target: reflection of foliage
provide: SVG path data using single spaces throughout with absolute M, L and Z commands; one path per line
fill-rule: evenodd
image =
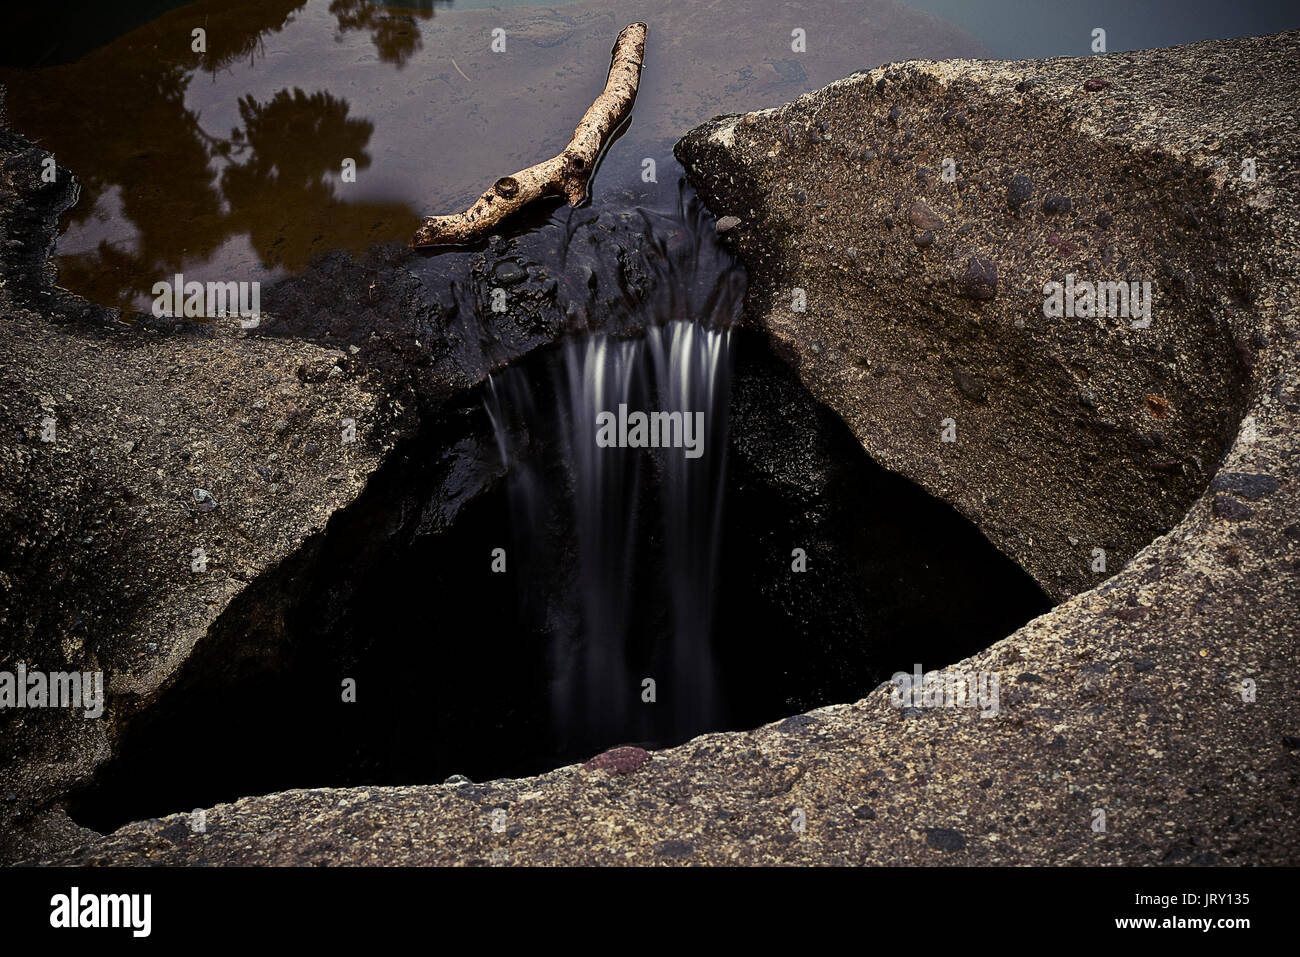
M 203 0 L 164 17 L 70 65 L 0 77 L 10 88 L 10 122 L 55 154 L 81 180 L 82 196 L 65 221 L 88 227 L 101 199 L 117 189 L 121 218 L 135 227 L 135 249 L 102 243 L 94 253 L 60 257 L 61 283 L 104 302 L 125 307 L 150 288 L 154 281 L 197 261 L 210 260 L 229 240 L 246 232 L 263 263 L 299 269 L 311 255 L 336 245 L 357 249 L 397 222 L 402 236 L 413 228 L 416 213 L 402 204 L 346 204 L 334 196 L 341 160 L 350 156 L 361 170 L 372 163 L 365 149 L 374 130 L 371 121 L 348 117 L 348 103 L 325 92 L 281 91 L 262 104 L 248 96 L 238 102 L 242 126 L 224 139 L 205 130 L 185 100 L 194 73 L 218 69 L 255 50 L 267 33 L 280 30 L 305 0 L 248 0 L 224 5 L 216 0 Z M 197 54 L 173 41 L 198 25 L 208 25 L 208 54 Z
M 381 61 L 402 67 L 412 55 L 423 46 L 417 19 L 407 14 L 381 12 L 386 8 L 367 0 L 333 0 L 329 9 L 336 18 L 340 32 L 351 30 L 369 30 Z M 433 18 L 435 0 L 416 0 L 409 4 L 403 3 L 402 8 L 414 10 L 423 19 Z
M 348 118 L 348 103 L 322 91 L 309 96 L 297 88 L 292 93 L 283 89 L 263 105 L 249 96 L 239 100 L 239 112 L 245 128 L 236 138 L 250 153 L 245 163 L 227 166 L 221 177 L 221 189 L 231 207 L 230 215 L 238 231 L 248 231 L 264 263 L 300 266 L 306 261 L 295 254 L 303 244 L 290 242 L 288 249 L 279 249 L 288 233 L 303 236 L 313 222 L 318 225 L 335 203 L 334 186 L 342 157 L 355 158 L 358 170 L 370 166 L 370 157 L 363 151 L 374 129 L 371 121 Z M 266 209 L 274 209 L 278 216 L 268 220 Z

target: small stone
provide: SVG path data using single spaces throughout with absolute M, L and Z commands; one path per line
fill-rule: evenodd
M 1116 617 L 1123 621 L 1129 622 L 1138 620 L 1149 614 L 1151 610 L 1148 606 L 1139 606 L 1123 608 L 1116 612 Z
M 1253 515 L 1253 511 L 1250 507 L 1227 494 L 1220 493 L 1215 496 L 1212 508 L 1215 515 L 1220 518 L 1230 521 L 1239 521 L 1247 519 Z
M 1043 201 L 1042 208 L 1043 212 L 1049 215 L 1063 214 L 1071 211 L 1072 207 L 1072 202 L 1070 196 L 1055 195 L 1046 197 Z
M 1101 210 L 1096 216 L 1094 222 L 1100 228 L 1108 228 L 1113 222 L 1113 217 L 1111 213 L 1105 210 Z
M 977 300 L 991 300 L 997 295 L 997 268 L 993 262 L 976 256 L 970 256 L 958 283 L 958 295 Z
M 797 205 L 804 206 L 807 201 L 807 194 L 805 190 L 801 189 L 797 189 L 792 191 L 791 195 Z
M 1234 472 L 1219 472 L 1210 483 L 1210 490 L 1217 492 L 1231 492 L 1250 501 L 1257 501 L 1276 491 L 1279 487 L 1278 480 L 1270 475 L 1256 473 Z
M 1202 78 L 1202 82 L 1212 85 L 1221 86 L 1225 83 L 1225 80 L 1220 76 L 1213 74 L 1207 74 Z
M 979 401 L 984 399 L 987 393 L 987 388 L 984 383 L 961 367 L 956 367 L 954 371 L 954 381 L 959 392 L 972 400 Z
M 966 840 L 963 834 L 955 829 L 943 828 L 927 828 L 927 836 L 926 841 L 929 846 L 947 851 L 957 851 L 966 848 Z
M 1139 673 L 1144 673 L 1153 670 L 1156 666 L 1156 662 L 1150 659 L 1143 658 L 1134 659 L 1133 664 L 1134 670 Z
M 854 809 L 853 813 L 856 818 L 863 820 L 875 820 L 877 816 L 876 812 L 869 806 L 864 804 Z
M 777 726 L 777 730 L 782 733 L 791 733 L 796 732 L 813 725 L 820 723 L 818 719 L 810 715 L 801 714 L 792 716 L 784 720 Z
M 527 277 L 526 271 L 517 263 L 512 260 L 503 260 L 494 267 L 493 273 L 497 281 L 504 286 L 512 286 L 523 282 Z
M 1032 197 L 1032 180 L 1026 175 L 1016 175 L 1009 181 L 1007 189 L 1007 205 L 1012 211 L 1016 211 Z
M 203 512 L 207 512 L 216 508 L 217 504 L 209 491 L 201 488 L 195 488 L 192 492 L 192 496 L 198 510 Z
M 1084 389 L 1080 391 L 1078 399 L 1081 405 L 1093 409 L 1097 409 L 1097 397 L 1094 391 Z
M 677 859 L 689 857 L 694 854 L 694 846 L 687 841 L 675 840 L 661 842 L 655 845 L 654 852 L 656 856 Z
M 443 785 L 459 786 L 473 783 L 471 779 L 461 774 L 453 774 L 444 780 Z
M 739 226 L 741 222 L 740 218 L 735 216 L 725 216 L 716 221 L 715 228 L 717 233 L 722 234 L 727 232 Z
M 1148 409 L 1155 418 L 1165 418 L 1168 413 L 1170 403 L 1168 399 L 1164 397 L 1156 395 L 1147 395 L 1143 398 Z
M 1089 78 L 1083 82 L 1083 89 L 1093 93 L 1107 88 L 1111 85 L 1110 81 L 1105 80 L 1098 78 Z
M 908 220 L 917 230 L 937 230 L 946 226 L 946 222 L 941 216 L 925 203 L 921 201 L 915 201 L 908 210 Z
M 927 231 L 914 236 L 913 240 L 916 246 L 923 249 L 929 248 L 934 244 L 935 236 L 932 231 Z
M 611 749 L 587 761 L 581 768 L 589 771 L 602 769 L 609 770 L 621 775 L 629 774 L 641 767 L 648 760 L 649 754 L 645 749 L 631 746 L 624 746 Z

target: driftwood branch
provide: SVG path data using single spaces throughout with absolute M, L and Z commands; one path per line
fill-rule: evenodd
M 427 217 L 410 242 L 412 247 L 473 242 L 485 235 L 500 222 L 534 200 L 549 195 L 564 195 L 572 206 L 580 205 L 586 198 L 588 181 L 610 137 L 629 115 L 636 96 L 642 65 L 647 28 L 645 23 L 637 22 L 622 30 L 615 43 L 605 88 L 579 122 L 570 142 L 560 154 L 528 168 L 499 179 L 464 212 L 451 215 Z

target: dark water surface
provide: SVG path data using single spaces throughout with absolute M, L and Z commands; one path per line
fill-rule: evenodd
M 433 0 L 402 6 L 353 0 L 211 0 L 180 5 L 167 0 L 112 4 L 66 0 L 12 11 L 1 61 L 11 124 L 54 154 L 82 183 L 81 200 L 65 216 L 57 256 L 62 286 L 125 310 L 149 308 L 153 283 L 179 272 L 199 281 L 269 280 L 300 269 L 316 254 L 339 248 L 357 252 L 378 241 L 406 240 L 421 215 L 461 209 L 493 179 L 557 153 L 604 80 L 610 45 L 622 25 L 643 18 L 650 26 L 646 68 L 631 128 L 610 152 L 596 189 L 625 192 L 631 204 L 656 189 L 641 178 L 643 160 L 655 159 L 660 184 L 675 179 L 670 144 L 685 131 L 717 113 L 772 107 L 859 69 L 914 57 L 1088 55 L 1095 26 L 1106 29 L 1108 51 L 1300 27 L 1300 5 L 1266 0 L 1232 4 L 1193 2 L 1042 4 L 1013 0 L 845 0 L 719 0 L 686 3 L 585 0 L 548 6 Z M 807 31 L 807 52 L 791 50 L 791 29 Z M 506 31 L 506 53 L 491 52 L 492 30 Z M 357 164 L 356 182 L 344 182 L 340 171 L 349 157 Z M 206 29 L 206 53 L 192 50 L 194 28 Z
M 660 189 L 642 178 L 644 159 L 655 160 L 658 183 L 676 189 L 671 145 L 683 132 L 715 114 L 777 105 L 849 73 L 893 59 L 980 54 L 983 47 L 962 31 L 883 1 L 822 0 L 794 5 L 748 0 L 685 3 L 582 0 L 550 8 L 466 9 L 441 4 L 410 8 L 343 0 L 205 0 L 169 10 L 67 63 L 36 70 L 4 70 L 10 122 L 74 173 L 82 185 L 80 200 L 66 215 L 58 250 L 60 285 L 123 310 L 150 308 L 152 285 L 179 272 L 199 282 L 269 280 L 301 269 L 313 256 L 336 248 L 358 252 L 378 241 L 407 240 L 421 215 L 459 210 L 496 178 L 556 154 L 604 83 L 613 39 L 625 24 L 643 18 L 650 26 L 645 68 L 631 126 L 607 156 L 594 188 L 634 205 Z M 82 32 L 98 28 L 110 34 L 132 21 L 122 11 L 117 20 L 69 17 L 68 44 L 34 54 L 42 62 L 93 44 Z M 794 25 L 812 36 L 807 54 L 790 49 Z M 206 29 L 206 53 L 191 50 L 194 28 Z M 491 52 L 492 30 L 506 31 L 506 52 Z M 356 161 L 356 182 L 343 182 L 343 162 Z

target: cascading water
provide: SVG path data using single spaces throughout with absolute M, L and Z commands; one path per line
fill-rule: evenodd
M 192 654 L 178 680 L 161 693 L 150 721 L 131 724 L 118 756 L 70 811 L 75 820 L 106 832 L 130 820 L 293 787 L 436 783 L 455 773 L 477 780 L 541 773 L 623 742 L 665 747 L 704 732 L 750 728 L 834 701 L 851 701 L 913 662 L 957 661 L 1047 609 L 1038 587 L 951 508 L 871 461 L 844 422 L 816 402 L 759 331 L 740 326 L 746 279 L 703 208 L 684 190 L 677 208 L 581 208 L 511 240 L 494 236 L 486 250 L 397 259 L 379 275 L 371 311 L 343 322 L 330 302 L 363 285 L 356 274 L 311 274 L 279 288 L 284 329 L 338 347 L 349 335 L 378 368 L 439 370 L 421 383 L 462 382 L 373 477 L 355 502 L 335 515 L 319 541 L 249 588 Z M 506 315 L 493 310 L 506 262 L 514 277 Z M 440 298 L 411 314 L 411 289 L 436 290 Z M 355 680 L 356 701 L 340 703 L 340 678 Z M 792 548 L 809 556 L 806 570 L 791 567 Z
M 600 333 L 569 337 L 551 363 L 550 401 L 538 401 L 534 387 L 516 367 L 493 376 L 485 400 L 508 476 L 507 490 L 514 547 L 522 582 L 536 580 L 536 570 L 557 559 L 573 562 L 577 619 L 566 629 L 550 605 L 558 596 L 529 594 L 522 605 L 550 639 L 552 720 L 560 738 L 603 740 L 693 733 L 716 722 L 719 703 L 713 672 L 712 629 L 725 474 L 731 333 L 696 320 L 674 319 L 631 339 Z M 547 513 L 562 525 L 569 518 L 570 547 L 556 550 L 546 529 Z M 643 609 L 658 610 L 661 630 L 634 627 L 633 618 Z M 562 461 L 549 463 L 542 459 L 552 447 Z M 560 440 L 552 445 L 541 439 L 557 429 Z M 600 440 L 602 416 L 609 430 Z M 655 704 L 653 719 L 643 706 Z

